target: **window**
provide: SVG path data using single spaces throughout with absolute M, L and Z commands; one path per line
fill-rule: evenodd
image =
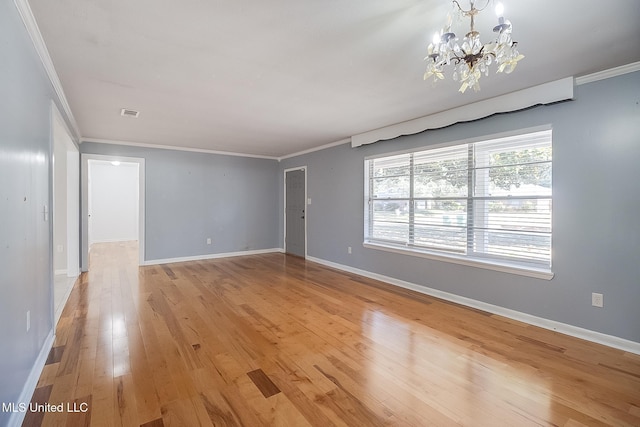
M 551 265 L 552 157 L 551 129 L 527 134 L 374 158 L 365 159 L 365 245 L 413 252 L 419 254 L 430 254 L 490 264 L 549 270 Z

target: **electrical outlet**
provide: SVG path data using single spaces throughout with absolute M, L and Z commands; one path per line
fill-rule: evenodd
M 26 313 L 26 331 L 29 332 L 30 328 L 30 311 L 29 309 Z
M 207 241 L 207 245 L 211 245 L 212 241 L 212 240 L 211 238 L 207 238 L 206 243 Z
M 603 307 L 603 294 L 599 293 L 592 293 L 592 306 L 597 307 Z
M 348 249 L 348 254 L 352 254 L 352 247 L 349 246 Z

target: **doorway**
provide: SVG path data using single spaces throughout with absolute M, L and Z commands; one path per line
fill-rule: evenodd
M 285 253 L 305 258 L 307 253 L 306 240 L 307 197 L 306 192 L 306 167 L 285 170 L 284 179 L 285 192 L 284 203 L 285 206 L 284 225 L 285 234 L 284 239 Z
M 88 160 L 88 236 L 90 249 L 94 243 L 133 241 L 138 241 L 138 216 L 139 164 L 134 162 L 116 161 Z
M 73 140 L 70 132 L 56 105 L 52 102 L 51 111 L 51 131 L 53 154 L 53 200 L 52 207 L 53 253 L 53 302 L 54 324 L 57 323 L 79 273 L 79 248 L 80 244 L 79 231 L 79 179 L 80 157 L 78 149 Z
M 144 229 L 145 194 L 144 189 L 144 159 L 119 156 L 114 156 L 82 154 L 82 250 L 81 265 L 82 271 L 89 271 L 89 253 L 92 244 L 97 243 L 127 241 L 138 241 L 139 265 L 144 265 Z

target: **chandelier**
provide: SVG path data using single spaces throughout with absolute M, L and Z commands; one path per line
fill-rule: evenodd
M 443 67 L 453 63 L 454 69 L 452 76 L 453 80 L 462 83 L 459 91 L 463 93 L 471 86 L 476 92 L 480 90 L 479 79 L 483 74 L 488 76 L 490 65 L 495 62 L 497 67 L 497 72 L 511 73 L 515 68 L 518 61 L 525 57 L 517 51 L 517 43 L 511 39 L 512 26 L 510 21 L 505 19 L 503 15 L 504 9 L 502 3 L 497 3 L 495 8 L 499 24 L 492 29 L 497 35 L 494 39 L 484 45 L 480 40 L 480 33 L 475 30 L 475 17 L 488 6 L 490 0 L 486 0 L 486 4 L 480 8 L 475 7 L 476 0 L 469 0 L 470 6 L 469 10 L 464 10 L 457 1 L 453 0 L 453 11 L 447 16 L 447 24 L 441 31 L 434 34 L 432 43 L 428 45 L 427 67 L 424 76 L 424 80 L 432 78 L 434 83 L 444 78 Z M 465 18 L 470 18 L 470 28 L 459 45 L 459 39 L 452 30 L 452 25 Z

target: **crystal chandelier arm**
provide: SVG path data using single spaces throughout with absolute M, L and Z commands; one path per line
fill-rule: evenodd
M 460 11 L 465 12 L 463 8 L 460 5 L 457 0 L 452 0 L 452 3 L 456 5 Z
M 456 5 L 459 10 L 464 14 L 468 16 L 472 11 L 476 11 L 473 13 L 477 13 L 482 11 L 487 8 L 491 0 L 486 0 L 486 2 L 483 7 L 479 8 L 475 8 L 475 0 L 470 0 L 470 9 L 468 10 L 463 9 L 459 2 L 456 0 L 452 0 L 452 3 Z
M 470 5 L 470 9 L 468 10 L 463 9 L 460 4 L 457 0 L 452 0 L 452 2 L 459 10 L 464 16 L 470 19 L 470 33 L 475 32 L 475 16 L 479 14 L 482 11 L 487 8 L 491 0 L 486 0 L 485 4 L 480 8 L 475 8 L 475 0 L 469 0 Z
M 476 8 L 477 11 L 480 12 L 487 8 L 489 4 L 492 0 L 487 0 L 485 4 L 482 8 Z

